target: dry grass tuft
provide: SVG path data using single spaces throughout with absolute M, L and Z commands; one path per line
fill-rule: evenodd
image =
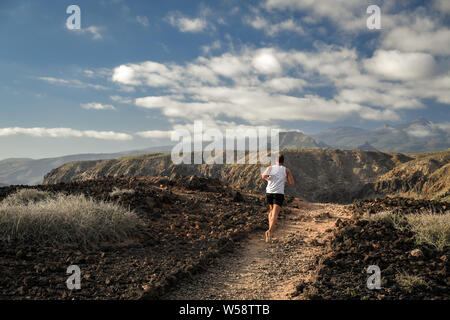
M 133 195 L 135 192 L 135 190 L 131 189 L 120 189 L 116 187 L 114 187 L 113 191 L 108 195 L 112 198 L 113 198 L 117 197 L 121 195 L 128 194 Z
M 437 250 L 442 251 L 445 247 L 450 246 L 450 214 L 437 215 L 433 214 L 424 213 L 420 214 L 408 215 L 407 218 L 409 229 L 415 234 L 416 242 L 419 244 L 426 244 L 434 246 Z
M 404 290 L 408 292 L 410 292 L 417 288 L 421 288 L 422 289 L 428 287 L 427 283 L 424 279 L 418 276 L 412 275 L 405 273 L 399 273 L 401 274 L 397 274 L 395 279 L 398 285 Z
M 403 217 L 390 211 L 384 211 L 373 214 L 364 214 L 363 219 L 367 220 L 374 223 L 380 222 L 392 225 L 397 229 L 401 230 L 405 230 L 406 226 L 406 219 Z
M 48 192 L 38 190 L 34 189 L 22 189 L 12 194 L 5 198 L 3 201 L 4 204 L 17 205 L 26 205 L 31 202 L 38 202 L 48 198 L 52 196 L 52 194 Z
M 122 241 L 129 237 L 139 224 L 139 220 L 135 214 L 115 204 L 88 199 L 83 195 L 72 195 L 41 193 L 27 193 L 22 190 L 5 199 L 0 204 L 0 241 L 16 241 L 51 245 L 55 244 L 74 244 L 86 246 L 91 246 L 103 241 Z
M 414 233 L 417 244 L 421 245 L 426 244 L 433 246 L 439 251 L 443 251 L 446 247 L 450 246 L 450 213 L 442 214 L 434 214 L 428 213 L 412 214 L 401 216 L 389 211 L 385 211 L 369 215 L 364 215 L 363 218 L 371 222 L 383 222 L 393 225 L 396 229 L 404 231 L 405 230 L 409 230 Z

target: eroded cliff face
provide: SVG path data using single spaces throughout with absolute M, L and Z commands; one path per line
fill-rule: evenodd
M 442 152 L 426 153 L 413 155 L 414 159 L 408 162 L 400 164 L 385 174 L 377 178 L 377 181 L 366 185 L 363 192 L 358 196 L 362 198 L 380 195 L 400 196 L 421 199 L 445 200 L 450 201 L 450 151 L 444 151 Z
M 302 197 L 309 201 L 346 203 L 358 198 L 367 198 L 388 195 L 399 195 L 433 199 L 445 198 L 449 195 L 450 151 L 434 153 L 409 155 L 371 151 L 327 149 L 303 149 L 285 151 L 286 165 L 291 170 L 296 181 L 296 186 L 286 188 L 286 194 Z M 174 174 L 203 176 L 221 179 L 233 186 L 256 192 L 264 192 L 265 182 L 260 177 L 262 165 L 216 165 L 201 165 L 173 164 L 169 155 L 151 154 L 108 160 L 72 162 L 50 171 L 44 178 L 44 184 L 85 180 L 109 176 L 115 177 L 146 176 L 170 176 Z

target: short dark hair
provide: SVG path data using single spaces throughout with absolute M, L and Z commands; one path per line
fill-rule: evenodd
M 284 163 L 284 155 L 280 154 L 278 156 L 278 163 Z

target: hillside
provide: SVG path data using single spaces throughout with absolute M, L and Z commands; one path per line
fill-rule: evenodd
M 447 197 L 449 193 L 449 169 L 450 151 L 426 154 L 417 154 L 407 155 L 396 153 L 386 153 L 374 151 L 338 150 L 326 149 L 305 149 L 303 150 L 289 150 L 284 153 L 287 159 L 286 166 L 290 168 L 297 182 L 294 187 L 287 188 L 287 193 L 294 196 L 302 197 L 309 201 L 334 202 L 350 202 L 357 198 L 367 198 L 395 194 L 434 199 Z M 172 174 L 193 175 L 220 179 L 235 187 L 262 193 L 265 184 L 260 178 L 261 167 L 257 165 L 174 165 L 167 154 L 154 154 L 99 161 L 89 161 L 69 163 L 49 172 L 45 177 L 44 183 L 49 184 L 79 180 L 86 180 L 110 176 L 114 177 L 151 176 L 171 176 Z M 403 172 L 401 181 L 396 180 L 399 172 Z
M 450 151 L 410 155 L 416 159 L 399 165 L 392 170 L 380 176 L 375 183 L 370 183 L 366 185 L 361 197 L 390 195 L 393 196 L 401 196 L 419 199 L 442 199 L 448 201 L 450 198 Z
M 3 185 L 18 185 L 22 184 L 27 185 L 34 185 L 42 183 L 45 173 L 66 163 L 77 161 L 96 160 L 117 158 L 129 155 L 162 152 L 169 152 L 172 147 L 154 147 L 141 150 L 128 151 L 115 153 L 93 154 L 78 154 L 59 157 L 41 159 L 19 158 L 13 158 L 2 160 L 0 162 L 0 180 Z

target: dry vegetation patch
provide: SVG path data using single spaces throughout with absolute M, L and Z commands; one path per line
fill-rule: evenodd
M 426 282 L 422 277 L 405 273 L 401 273 L 397 275 L 395 279 L 398 285 L 404 290 L 408 292 L 412 292 L 415 289 L 423 289 L 428 288 L 428 286 Z
M 323 256 L 317 260 L 318 266 L 315 271 L 315 280 L 299 292 L 312 299 L 449 299 L 450 278 L 448 276 L 448 262 L 450 258 L 450 220 L 449 203 L 426 200 L 415 200 L 400 198 L 383 198 L 356 202 L 350 207 L 353 211 L 352 219 L 337 222 L 335 230 L 327 243 Z M 368 269 L 373 264 L 381 269 L 381 289 L 371 290 L 367 287 Z
M 41 201 L 47 198 L 51 197 L 52 194 L 49 192 L 33 189 L 23 189 L 9 195 L 8 197 L 3 200 L 3 204 L 16 205 L 26 205 L 30 203 L 37 202 Z
M 439 251 L 443 251 L 445 247 L 450 246 L 450 213 L 442 214 L 432 214 L 428 212 L 405 215 L 398 214 L 391 211 L 384 211 L 373 214 L 367 214 L 362 217 L 371 222 L 382 222 L 390 224 L 400 231 L 410 230 L 414 235 L 418 245 L 428 244 L 434 247 Z
M 44 244 L 61 244 L 65 243 L 83 245 L 94 245 L 102 241 L 120 241 L 128 238 L 139 223 L 138 216 L 116 204 L 91 199 L 83 195 L 67 195 L 60 193 L 54 194 L 38 190 L 24 189 L 5 198 L 0 204 L 0 241 L 14 241 Z

